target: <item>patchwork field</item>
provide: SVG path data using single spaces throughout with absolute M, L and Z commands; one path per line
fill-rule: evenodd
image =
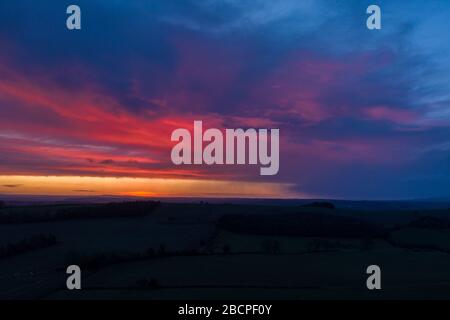
M 450 228 L 448 222 L 449 210 L 399 211 L 387 216 L 385 212 L 319 208 L 315 207 L 211 204 L 205 203 L 193 204 L 163 203 L 139 215 L 120 215 L 96 217 L 84 216 L 90 209 L 86 207 L 68 218 L 54 217 L 54 206 L 27 209 L 20 208 L 21 214 L 27 217 L 37 210 L 44 221 L 0 223 L 0 274 L 0 298 L 5 299 L 196 299 L 222 298 L 237 299 L 268 299 L 287 298 L 292 299 L 399 298 L 450 298 Z M 70 264 L 79 264 L 82 269 L 82 291 L 70 291 L 65 288 L 66 268 Z M 366 267 L 377 263 L 382 269 L 382 291 L 372 293 L 366 289 Z M 11 215 L 17 209 L 9 208 L 7 214 Z

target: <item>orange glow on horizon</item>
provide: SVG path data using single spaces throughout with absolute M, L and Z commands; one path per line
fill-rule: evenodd
M 209 197 L 228 198 L 232 197 L 239 198 L 245 197 L 260 198 L 298 198 L 307 196 L 294 192 L 292 184 L 284 183 L 253 182 L 237 181 L 189 179 L 140 178 L 116 177 L 92 177 L 70 176 L 16 176 L 0 176 L 0 194 L 29 195 L 37 195 L 92 196 L 108 195 L 146 197 Z

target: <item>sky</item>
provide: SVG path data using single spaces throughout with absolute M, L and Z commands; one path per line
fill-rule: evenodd
M 418 1 L 244 0 L 164 0 L 142 1 L 110 0 L 42 1 L 0 1 L 0 194 L 183 196 L 366 199 L 399 199 L 450 198 L 450 2 L 442 0 Z M 194 120 L 202 120 L 205 128 L 280 128 L 280 170 L 276 176 L 259 176 L 259 166 L 214 166 L 198 165 L 176 166 L 171 161 L 171 132 L 177 128 L 192 128 Z M 81 7 L 82 30 L 70 31 L 66 28 L 66 9 L 72 3 Z M 367 30 L 366 7 L 377 3 L 382 9 L 382 30 Z

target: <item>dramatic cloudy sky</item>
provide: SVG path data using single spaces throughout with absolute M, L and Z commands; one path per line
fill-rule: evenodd
M 120 0 L 34 1 L 0 1 L 0 194 L 104 194 L 291 197 L 321 197 L 363 199 L 450 197 L 450 3 L 446 1 L 377 1 L 382 10 L 382 30 L 370 31 L 365 27 L 367 6 L 376 1 L 285 0 L 167 0 L 132 1 Z M 258 166 L 174 166 L 170 160 L 170 134 L 175 127 L 192 128 L 192 120 L 203 120 L 205 127 L 230 128 L 280 128 L 280 174 L 261 178 Z M 77 3 L 82 9 L 82 31 L 69 31 L 65 28 L 66 6 Z

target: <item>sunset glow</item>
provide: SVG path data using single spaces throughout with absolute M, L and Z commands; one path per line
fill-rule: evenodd
M 114 5 L 101 1 L 82 2 L 90 26 L 73 32 L 66 29 L 59 14 L 65 10 L 64 4 L 42 3 L 39 15 L 21 9 L 20 5 L 0 9 L 0 194 L 94 195 L 105 194 L 146 196 L 289 197 L 310 196 L 359 199 L 444 197 L 450 188 L 448 157 L 450 129 L 449 76 L 450 70 L 448 37 L 438 33 L 448 28 L 449 5 L 432 12 L 412 4 L 406 12 L 393 2 L 383 3 L 383 11 L 390 20 L 389 27 L 369 31 L 364 24 L 366 5 L 341 4 L 337 11 L 327 9 L 326 1 L 288 1 L 245 4 L 226 0 L 222 6 L 208 5 L 208 1 L 170 4 L 164 1 L 121 2 Z M 257 166 L 175 165 L 171 160 L 171 133 L 178 128 L 191 128 L 194 120 L 202 121 L 204 128 L 279 129 L 279 168 L 276 175 L 261 178 Z M 16 12 L 22 19 L 10 21 L 11 12 Z M 421 41 L 428 35 L 434 35 L 433 41 Z
M 25 195 L 54 195 L 77 196 L 97 196 L 104 195 L 150 197 L 224 197 L 231 197 L 235 198 L 244 197 L 254 198 L 267 197 L 277 198 L 281 196 L 285 198 L 292 198 L 305 196 L 294 192 L 291 184 L 273 183 L 240 182 L 237 187 L 233 181 L 215 181 L 186 179 L 132 178 L 90 177 L 66 176 L 0 176 L 0 192 L 4 194 Z

